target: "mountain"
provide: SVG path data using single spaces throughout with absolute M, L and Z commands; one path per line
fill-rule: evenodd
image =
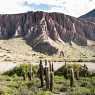
M 18 36 L 23 38 L 26 42 L 29 45 L 36 51 L 49 54 L 49 55 L 57 53 L 60 51 L 61 51 L 61 49 L 60 45 L 64 46 L 65 43 L 69 43 L 71 46 L 73 42 L 74 43 L 80 46 L 87 46 L 88 44 L 88 40 L 93 41 L 95 41 L 95 24 L 91 22 L 83 20 L 79 18 L 72 17 L 64 14 L 58 13 L 49 13 L 40 11 L 38 12 L 29 12 L 20 14 L 16 14 L 8 15 L 9 14 L 4 15 L 0 15 L 0 39 L 10 39 L 14 37 L 18 37 Z
M 93 22 L 95 22 L 95 9 L 91 11 L 79 17 L 79 18 L 83 20 L 87 20 Z
M 91 17 L 95 18 L 95 9 L 79 17 L 82 18 L 91 18 Z

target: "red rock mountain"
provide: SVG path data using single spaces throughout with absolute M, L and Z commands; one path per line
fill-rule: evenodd
M 56 41 L 60 41 L 58 42 L 63 43 L 65 42 L 70 43 L 72 45 L 71 41 L 77 44 L 78 45 L 87 45 L 87 40 L 91 40 L 95 41 L 95 23 L 89 22 L 91 21 L 84 20 L 59 13 L 55 13 L 39 12 L 30 12 L 26 13 L 19 14 L 7 15 L 0 15 L 0 39 L 7 39 L 18 36 L 23 37 L 24 39 L 27 43 L 28 44 L 32 46 L 34 50 L 42 52 L 47 52 L 49 54 L 57 53 L 58 51 L 57 47 L 56 49 L 54 44 Z

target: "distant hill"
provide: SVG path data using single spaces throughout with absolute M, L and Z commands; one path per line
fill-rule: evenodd
M 80 19 L 89 21 L 94 22 L 95 22 L 95 9 L 91 11 L 86 14 L 83 15 L 79 17 Z
M 95 9 L 79 17 L 82 18 L 92 18 L 90 17 L 94 18 L 95 16 Z

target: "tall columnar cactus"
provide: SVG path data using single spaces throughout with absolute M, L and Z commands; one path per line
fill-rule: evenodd
M 50 91 L 53 91 L 54 81 L 54 74 L 53 63 L 52 64 L 50 74 Z
M 52 61 L 52 69 L 51 67 L 52 72 L 54 72 L 54 68 L 53 63 Z
M 67 80 L 68 78 L 68 69 L 66 61 L 65 60 L 65 64 L 63 70 L 64 68 L 64 76 Z
M 65 60 L 65 62 L 65 67 L 67 64 Z
M 48 66 L 46 69 L 46 79 L 45 77 L 46 83 L 46 89 L 49 89 L 49 75 Z
M 50 73 L 50 91 L 53 91 L 54 81 L 54 72 L 52 70 Z
M 73 68 L 71 68 L 70 73 L 71 73 L 70 78 L 70 85 L 71 87 L 74 86 L 74 79 L 75 81 L 74 77 L 74 73 Z
M 22 73 L 23 80 L 26 80 L 26 74 L 24 70 Z
M 28 65 L 27 64 L 23 64 L 21 65 L 22 73 L 23 80 L 26 80 L 27 78 Z
M 44 71 L 45 77 L 46 89 L 49 89 L 49 69 L 47 65 L 47 61 L 45 59 L 45 66 Z
M 88 74 L 88 67 L 84 64 L 83 68 L 84 66 L 84 76 L 85 78 Z
M 79 71 L 78 69 L 75 73 L 76 79 L 79 80 Z
M 38 75 L 41 82 L 41 87 L 43 87 L 44 83 L 44 70 L 42 62 L 42 60 L 40 60 L 39 68 L 38 71 Z
M 45 60 L 45 67 L 47 67 L 47 60 Z
M 52 66 L 50 60 L 49 63 L 49 70 L 52 71 Z
M 81 66 L 80 71 L 80 75 L 86 77 L 88 74 L 88 68 L 84 63 L 84 66 Z
M 29 65 L 28 69 L 29 67 L 28 75 L 28 79 L 31 80 L 32 80 L 32 65 L 30 63 Z

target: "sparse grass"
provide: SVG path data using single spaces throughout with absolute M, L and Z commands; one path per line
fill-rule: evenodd
M 93 49 L 89 47 L 81 47 L 73 44 L 71 47 L 69 44 L 65 43 L 66 44 L 61 44 L 57 42 L 58 46 L 57 47 L 61 49 L 62 50 L 63 50 L 65 56 L 64 57 L 62 56 L 57 55 L 51 56 L 46 55 L 38 52 L 33 51 L 32 48 L 33 47 L 28 46 L 22 38 L 12 38 L 14 39 L 4 40 L 0 40 L 0 60 L 2 60 L 2 62 L 11 62 L 19 64 L 20 63 L 33 63 L 37 62 L 41 59 L 45 60 L 45 59 L 53 61 L 64 61 L 64 59 L 68 61 L 68 60 L 71 61 L 79 61 L 77 60 L 88 61 L 95 60 L 95 52 L 94 52 L 95 50 L 91 50 Z
M 42 88 L 39 88 L 40 84 L 40 82 L 36 75 L 31 81 L 25 80 L 27 81 L 22 80 L 22 78 L 18 76 L 17 76 L 16 72 L 10 76 L 8 76 L 8 72 L 6 75 L 0 75 L 0 95 L 52 95 L 56 93 L 62 92 L 63 94 L 64 92 L 69 93 L 66 95 L 91 95 L 92 92 L 92 95 L 95 95 L 95 76 L 91 78 L 92 77 L 81 77 L 80 80 L 76 81 L 76 86 L 72 88 L 70 88 L 70 81 L 65 79 L 63 75 L 58 75 L 60 74 L 55 75 L 54 82 L 54 90 L 52 94 L 50 91 L 45 91 L 45 86 L 42 90 Z M 65 55 L 64 57 L 62 56 L 57 55 L 51 56 L 46 55 L 33 51 L 31 47 L 27 45 L 26 44 L 23 39 L 19 38 L 14 38 L 16 39 L 6 40 L 8 41 L 4 40 L 0 41 L 0 58 L 1 62 L 6 62 L 6 63 L 10 61 L 17 64 L 22 63 L 34 63 L 39 61 L 40 59 L 45 60 L 45 59 L 53 61 L 64 61 L 64 58 L 67 61 L 88 61 L 95 60 L 95 52 L 93 51 L 88 47 L 89 48 L 80 47 L 76 45 L 73 45 L 72 47 L 67 44 L 62 46 L 63 45 L 59 45 L 59 49 L 60 48 L 64 51 Z M 36 72 L 36 70 L 38 69 L 34 69 L 35 74 Z
M 55 75 L 54 82 L 54 88 L 53 93 L 49 92 L 50 91 L 45 91 L 45 88 L 41 89 L 43 88 L 39 88 L 40 84 L 40 82 L 38 78 L 36 77 L 35 77 L 30 81 L 26 80 L 26 81 L 23 80 L 19 77 L 15 75 L 10 77 L 6 75 L 0 75 L 0 93 L 3 93 L 1 94 L 0 95 L 25 95 L 23 94 L 28 95 L 54 95 L 54 93 L 60 93 L 58 92 L 64 93 L 68 93 L 68 95 L 91 95 L 91 92 L 92 93 L 94 93 L 94 94 L 92 94 L 93 95 L 95 94 L 95 83 L 95 79 L 94 75 L 91 79 L 91 77 L 81 77 L 80 80 L 76 81 L 76 86 L 72 88 L 70 88 L 70 83 L 69 79 L 67 80 L 65 79 L 63 75 Z
M 27 81 L 25 81 L 18 77 L 17 76 L 13 77 L 9 77 L 5 75 L 1 75 L 3 76 L 0 76 L 0 95 L 52 95 L 51 92 L 47 91 L 41 90 L 41 88 L 39 88 L 40 84 L 40 80 L 39 82 L 38 78 L 35 78 L 31 81 L 25 80 Z

